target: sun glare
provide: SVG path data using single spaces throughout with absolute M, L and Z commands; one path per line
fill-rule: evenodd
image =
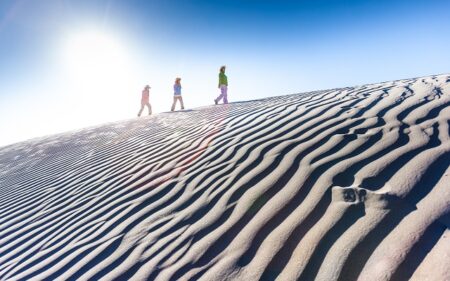
M 95 31 L 85 31 L 72 34 L 70 34 L 66 40 L 64 49 L 65 53 L 65 59 L 71 78 L 78 82 L 94 87 L 98 84 L 119 79 L 123 79 L 123 75 L 127 70 L 127 55 L 123 47 L 117 39 L 107 33 Z
M 63 38 L 61 62 L 64 70 L 64 99 L 71 104 L 73 110 L 81 110 L 85 113 L 77 119 L 86 119 L 86 122 L 111 120 L 129 115 L 132 107 L 134 110 L 135 100 L 130 98 L 129 94 L 137 83 L 135 77 L 138 72 L 133 61 L 129 46 L 116 35 L 102 30 L 85 29 L 69 32 Z M 100 116 L 105 119 L 100 120 Z

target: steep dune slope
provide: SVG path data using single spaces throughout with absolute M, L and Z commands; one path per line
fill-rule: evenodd
M 162 114 L 34 140 L 0 148 L 0 280 L 71 280 L 75 279 L 198 280 L 450 280 L 450 75 L 436 76 L 270 98 L 195 109 L 190 111 Z

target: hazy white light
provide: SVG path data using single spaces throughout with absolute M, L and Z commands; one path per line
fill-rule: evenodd
M 137 72 L 136 65 L 132 58 L 132 52 L 126 41 L 122 41 L 116 34 L 104 30 L 92 29 L 79 29 L 67 33 L 63 40 L 61 49 L 62 53 L 61 62 L 65 71 L 62 96 L 64 104 L 70 104 L 70 112 L 76 112 L 77 123 L 97 123 L 132 116 L 139 102 L 139 93 L 140 86 L 136 79 Z
M 117 82 L 126 78 L 128 69 L 127 53 L 118 41 L 112 36 L 104 32 L 94 31 L 83 31 L 70 34 L 66 40 L 64 50 L 65 61 L 69 70 L 69 74 L 73 80 L 86 86 L 95 88 L 105 83 L 113 81 Z

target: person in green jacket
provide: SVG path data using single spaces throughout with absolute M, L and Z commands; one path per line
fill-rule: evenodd
M 225 70 L 226 66 L 222 66 L 220 69 L 219 76 L 219 82 L 218 86 L 221 91 L 221 93 L 214 101 L 216 105 L 217 105 L 220 100 L 223 99 L 224 104 L 228 104 L 227 93 L 228 82 L 227 77 L 225 74 Z

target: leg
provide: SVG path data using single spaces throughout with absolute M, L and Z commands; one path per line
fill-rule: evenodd
M 175 95 L 173 98 L 173 103 L 171 109 L 171 111 L 174 111 L 176 106 L 177 97 Z
M 221 88 L 223 96 L 224 104 L 228 104 L 227 93 L 227 86 L 223 86 L 222 90 Z
M 147 103 L 148 111 L 149 111 L 149 115 L 153 114 L 152 113 L 151 103 L 150 105 L 150 103 Z
M 144 111 L 144 106 L 145 105 L 141 104 L 141 107 L 138 113 L 138 117 L 140 117 L 142 113 L 143 109 Z
M 219 97 L 216 98 L 215 101 L 216 104 L 222 99 L 224 95 L 223 92 L 223 87 L 222 85 L 220 89 L 221 91 L 221 95 L 220 93 Z
M 181 109 L 184 110 L 184 105 L 182 96 L 179 97 L 179 98 L 181 105 Z

